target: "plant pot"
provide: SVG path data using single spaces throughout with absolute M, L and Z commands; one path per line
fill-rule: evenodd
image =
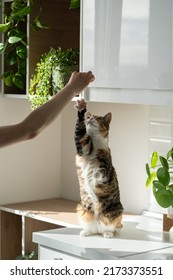
M 55 94 L 61 90 L 68 82 L 73 71 L 78 71 L 78 67 L 76 66 L 70 66 L 67 68 L 65 73 L 61 70 L 59 66 L 54 66 L 53 70 L 52 71 L 52 86 L 53 94 Z
M 172 206 L 167 209 L 168 210 L 167 215 L 167 216 L 169 219 L 173 219 L 173 207 Z

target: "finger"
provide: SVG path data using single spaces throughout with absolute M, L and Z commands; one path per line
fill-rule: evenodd
M 92 71 L 88 71 L 87 74 L 90 78 L 92 82 L 93 80 L 94 82 L 95 78 L 93 74 Z

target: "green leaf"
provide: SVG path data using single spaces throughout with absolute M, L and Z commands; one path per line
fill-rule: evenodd
M 171 185 L 167 186 L 167 189 L 171 191 L 173 194 L 173 184 L 169 184 Z
M 18 88 L 23 89 L 24 89 L 24 84 L 25 82 L 22 75 L 18 73 L 16 73 L 13 78 L 13 80 L 14 86 L 15 84 Z
M 152 172 L 150 175 L 150 177 L 149 175 L 146 182 L 146 186 L 147 188 L 151 186 L 153 182 L 156 178 L 156 172 Z
M 155 150 L 152 155 L 151 162 L 151 167 L 154 168 L 157 166 L 158 160 L 158 154 Z
M 0 54 L 4 53 L 7 47 L 8 43 L 7 41 L 3 44 L 4 43 L 0 43 Z
M 27 55 L 26 48 L 25 46 L 18 46 L 16 49 L 16 53 L 19 58 L 24 59 L 25 59 Z
M 14 65 L 17 61 L 17 58 L 15 50 L 14 50 L 10 52 L 5 56 L 5 58 L 6 62 L 10 65 Z
M 146 171 L 148 176 L 150 177 L 151 173 L 150 174 L 150 169 L 148 163 L 146 165 Z
M 167 190 L 159 190 L 155 193 L 155 197 L 157 202 L 161 207 L 166 208 L 167 208 L 172 205 L 173 201 L 173 195 L 171 191 Z
M 22 60 L 19 60 L 18 63 L 18 71 L 21 75 L 22 73 L 22 76 L 25 76 L 26 74 L 26 59 Z
M 75 9 L 80 7 L 80 0 L 71 0 L 70 5 L 70 9 Z
M 42 23 L 38 17 L 37 16 L 33 22 L 32 22 L 31 26 L 34 31 L 36 31 L 40 29 L 48 29 L 48 26 L 47 25 Z
M 6 76 L 5 74 L 4 81 L 5 85 L 9 86 L 10 88 L 13 84 L 13 74 L 10 73 L 10 74 Z
M 153 189 L 152 187 L 153 191 L 153 195 L 156 196 L 156 194 L 157 190 L 155 186 L 153 184 Z
M 31 6 L 24 6 L 26 7 L 22 8 L 16 12 L 12 12 L 9 18 L 11 19 L 9 20 L 24 20 L 24 17 L 29 14 L 30 14 L 32 10 Z
M 0 24 L 0 32 L 5 33 L 10 27 L 11 23 L 9 21 L 8 23 L 2 24 Z
M 167 160 L 168 158 L 169 160 L 170 156 L 173 161 L 173 148 L 169 151 L 168 150 L 167 156 Z
M 165 186 L 158 181 L 156 179 L 155 181 L 154 179 L 153 184 L 156 188 L 157 189 L 166 189 Z
M 24 39 L 26 36 L 26 34 L 18 29 L 13 29 L 9 31 L 8 34 L 8 38 L 13 37 L 18 37 Z
M 22 40 L 22 38 L 14 36 L 13 36 L 9 38 L 8 41 L 10 44 L 13 44 L 18 42 Z
M 165 186 L 167 186 L 169 184 L 170 180 L 170 175 L 168 171 L 165 167 L 160 167 L 157 171 L 157 177 L 160 183 L 164 185 Z
M 169 170 L 169 165 L 167 159 L 161 156 L 159 158 L 162 165 L 164 167 L 168 170 Z

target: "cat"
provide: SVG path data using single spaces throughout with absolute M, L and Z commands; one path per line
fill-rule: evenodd
M 112 164 L 111 153 L 108 144 L 109 128 L 112 116 L 110 112 L 103 117 L 92 115 L 86 110 L 86 102 L 82 99 L 76 102 L 75 108 L 78 112 L 78 115 L 75 130 L 75 141 L 77 153 L 76 160 L 77 173 L 80 187 L 80 202 L 77 207 L 77 213 L 83 229 L 80 233 L 81 236 L 88 236 L 94 234 L 102 234 L 105 238 L 109 238 L 113 237 L 115 233 L 121 229 L 122 225 L 122 219 L 123 207 L 120 201 L 119 185 L 116 172 Z

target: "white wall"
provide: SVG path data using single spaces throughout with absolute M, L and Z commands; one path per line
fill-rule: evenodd
M 4 148 L 0 149 L 0 204 L 42 199 L 60 196 L 75 200 L 79 200 L 79 187 L 76 173 L 75 160 L 74 129 L 76 118 L 76 112 L 74 108 L 74 102 L 70 102 L 56 121 L 35 139 Z M 112 153 L 113 162 L 117 172 L 120 184 L 121 198 L 126 211 L 130 211 L 139 213 L 148 207 L 149 199 L 149 192 L 145 187 L 146 174 L 145 173 L 145 164 L 148 160 L 148 113 L 149 109 L 148 106 L 136 105 L 130 105 L 94 103 L 90 102 L 88 105 L 88 109 L 91 113 L 103 115 L 110 111 L 113 116 L 110 131 L 110 146 Z M 15 123 L 23 119 L 30 111 L 28 100 L 7 98 L 0 96 L 0 125 L 10 124 Z
M 61 116 L 56 121 L 35 139 L 0 149 L 0 204 L 3 204 L 16 202 L 41 199 L 55 197 L 59 196 L 60 190 L 60 171 L 61 139 L 60 135 L 61 131 Z M 4 125 L 16 123 L 29 114 L 30 110 L 28 101 L 23 99 L 18 99 L 8 98 L 0 96 L 0 125 Z
M 112 153 L 113 162 L 117 172 L 119 180 L 122 202 L 126 211 L 131 211 L 139 214 L 143 209 L 147 209 L 149 201 L 149 192 L 145 186 L 146 177 L 145 168 L 145 164 L 148 160 L 149 124 L 148 125 L 149 113 L 149 107 L 141 105 L 130 105 L 94 103 L 90 102 L 88 105 L 88 111 L 94 114 L 98 114 L 102 115 L 108 112 L 112 112 L 113 117 L 110 130 L 110 142 L 109 142 Z M 74 200 L 79 199 L 79 189 L 75 165 L 74 127 L 76 118 L 76 112 L 73 107 L 75 102 L 71 102 L 62 114 L 62 158 L 61 181 L 61 196 Z

